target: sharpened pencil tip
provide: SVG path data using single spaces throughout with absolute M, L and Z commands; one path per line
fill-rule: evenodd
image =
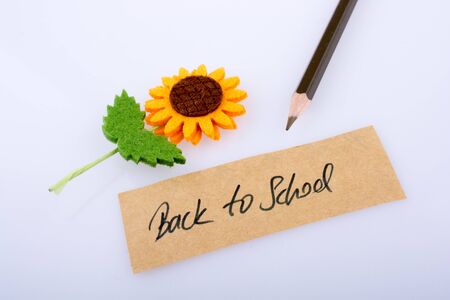
M 291 116 L 289 117 L 288 118 L 288 119 L 286 127 L 286 131 L 288 131 L 294 122 L 296 121 L 297 117 Z

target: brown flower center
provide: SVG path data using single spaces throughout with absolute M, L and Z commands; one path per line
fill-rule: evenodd
M 172 88 L 170 94 L 170 101 L 173 108 L 179 113 L 188 117 L 197 117 L 206 115 L 216 110 L 219 106 L 222 100 L 223 93 L 220 85 L 217 81 L 205 76 L 189 76 L 176 83 Z

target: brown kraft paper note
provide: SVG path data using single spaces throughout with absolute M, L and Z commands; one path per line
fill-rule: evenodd
M 167 180 L 142 188 L 123 193 L 119 195 L 131 263 L 134 272 L 139 272 L 208 252 L 293 227 L 364 208 L 405 198 L 404 193 L 380 141 L 373 127 L 367 127 L 318 142 L 271 153 L 256 156 Z

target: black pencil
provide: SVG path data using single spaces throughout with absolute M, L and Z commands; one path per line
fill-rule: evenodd
M 341 0 L 338 4 L 336 9 L 322 37 L 295 93 L 292 98 L 286 128 L 287 131 L 296 120 L 301 113 L 309 106 L 330 60 L 342 34 L 354 8 L 358 0 Z

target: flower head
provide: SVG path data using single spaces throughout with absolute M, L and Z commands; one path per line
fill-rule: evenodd
M 149 113 L 145 119 L 146 123 L 156 127 L 154 133 L 169 137 L 173 143 L 178 143 L 185 139 L 195 145 L 199 143 L 203 134 L 214 140 L 220 140 L 219 128 L 228 129 L 233 129 L 237 127 L 232 117 L 241 115 L 245 113 L 245 108 L 239 102 L 247 97 L 246 91 L 236 89 L 240 82 L 238 77 L 225 78 L 225 72 L 222 67 L 208 74 L 205 66 L 201 65 L 191 73 L 182 67 L 177 75 L 162 78 L 163 85 L 150 89 L 149 94 L 153 98 L 145 103 L 145 110 Z

